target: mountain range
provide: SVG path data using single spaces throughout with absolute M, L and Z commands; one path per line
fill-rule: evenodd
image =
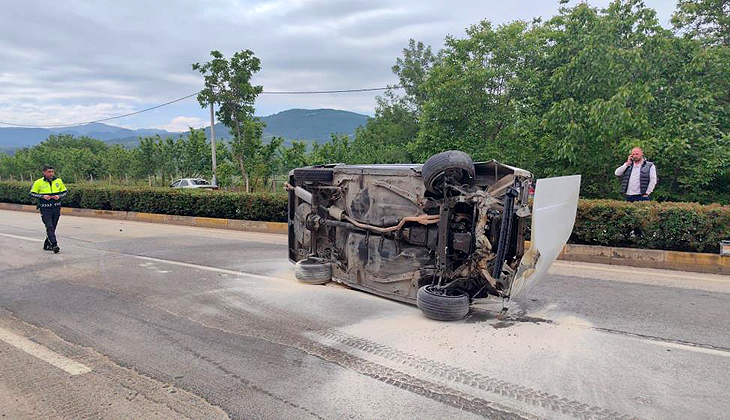
M 347 111 L 328 109 L 291 109 L 260 118 L 266 125 L 264 132 L 264 140 L 269 139 L 274 136 L 283 137 L 288 144 L 293 140 L 304 140 L 310 143 L 327 141 L 333 133 L 354 134 L 357 127 L 365 124 L 369 116 Z M 92 123 L 84 125 L 58 129 L 4 127 L 0 127 L 0 150 L 11 151 L 19 148 L 33 146 L 43 141 L 53 134 L 68 134 L 76 136 L 87 136 L 113 144 L 120 144 L 131 148 L 138 144 L 139 137 L 159 135 L 163 137 L 184 135 L 185 132 L 171 132 L 159 129 L 128 129 L 100 123 Z M 217 139 L 231 139 L 227 128 L 218 122 L 215 129 Z M 208 125 L 205 129 L 207 137 L 211 133 Z

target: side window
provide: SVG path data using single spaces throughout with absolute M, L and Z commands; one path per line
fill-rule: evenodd
M 189 185 L 187 180 L 181 180 L 180 182 L 180 186 L 183 187 L 187 186 Z

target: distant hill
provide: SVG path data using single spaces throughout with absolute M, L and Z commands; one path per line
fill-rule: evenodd
M 5 149 L 10 149 L 31 146 L 35 145 L 45 140 L 52 134 L 68 134 L 76 136 L 88 136 L 99 140 L 106 141 L 122 138 L 136 138 L 142 136 L 159 134 L 165 136 L 175 134 L 164 130 L 154 129 L 142 129 L 134 130 L 98 123 L 93 123 L 80 126 L 56 129 L 20 128 L 13 127 L 9 128 L 0 127 L 0 148 Z
M 310 143 L 328 141 L 332 133 L 339 133 L 354 134 L 357 127 L 365 124 L 369 117 L 365 115 L 346 111 L 330 109 L 291 109 L 260 118 L 266 123 L 263 139 L 267 140 L 274 136 L 284 137 L 287 144 L 294 140 L 304 140 Z M 100 123 L 58 129 L 8 128 L 0 127 L 0 149 L 9 150 L 35 145 L 46 139 L 52 134 L 69 134 L 77 136 L 83 135 L 127 147 L 136 147 L 139 137 L 149 136 L 158 134 L 162 137 L 177 136 L 187 133 L 179 133 L 156 129 L 142 129 L 132 130 Z M 231 137 L 226 127 L 219 123 L 216 126 L 216 138 L 225 140 Z M 210 127 L 205 127 L 205 133 L 209 137 Z
M 46 139 L 49 135 L 54 134 L 53 131 L 47 129 L 31 128 L 6 128 L 0 127 L 0 148 L 6 149 L 30 146 L 37 144 Z
M 291 109 L 261 118 L 266 123 L 265 134 L 282 137 L 291 140 L 312 140 L 319 143 L 329 140 L 332 133 L 339 133 L 354 134 L 357 127 L 363 125 L 367 122 L 368 116 L 347 111 L 328 109 L 317 109 L 313 110 L 301 109 Z

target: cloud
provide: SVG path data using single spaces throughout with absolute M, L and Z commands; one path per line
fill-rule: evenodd
M 191 117 L 179 116 L 174 118 L 167 124 L 159 126 L 152 128 L 157 128 L 166 130 L 172 132 L 181 132 L 188 131 L 190 127 L 195 128 L 201 128 L 209 125 L 209 121 L 205 121 L 200 118 L 196 117 Z
M 110 115 L 119 115 L 133 111 L 134 107 L 130 104 L 117 102 L 113 103 L 97 103 L 89 105 L 50 103 L 40 105 L 28 102 L 13 104 L 4 103 L 0 98 L 0 121 L 22 124 L 28 123 L 46 126 L 75 125 L 108 117 Z
M 34 124 L 63 123 L 117 115 L 120 110 L 137 110 L 187 95 L 203 87 L 202 77 L 191 69 L 191 63 L 208 61 L 210 50 L 218 50 L 228 57 L 238 50 L 251 49 L 262 62 L 262 70 L 254 78 L 266 90 L 324 90 L 377 87 L 398 82 L 390 69 L 411 37 L 440 49 L 446 35 L 463 36 L 465 28 L 487 18 L 497 24 L 516 19 L 530 20 L 536 16 L 548 17 L 558 10 L 558 0 L 525 0 L 518 3 L 493 0 L 452 0 L 448 2 L 415 0 L 173 0 L 161 2 L 138 0 L 89 2 L 82 0 L 25 0 L 8 3 L 0 15 L 0 119 Z M 331 107 L 373 113 L 375 93 L 345 95 L 279 96 L 261 96 L 257 104 L 257 115 L 265 115 L 295 106 L 309 108 Z M 182 115 L 205 119 L 205 113 L 194 99 L 117 122 L 127 126 L 152 127 L 171 124 Z M 661 19 L 665 22 L 674 7 L 661 0 L 645 0 L 648 6 L 657 8 Z M 594 6 L 603 7 L 610 0 L 588 0 Z

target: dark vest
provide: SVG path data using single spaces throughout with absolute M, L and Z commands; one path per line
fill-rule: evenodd
M 645 160 L 642 165 L 640 169 L 640 190 L 642 195 L 646 193 L 649 184 L 650 178 L 650 170 L 654 163 Z M 622 178 L 621 185 L 623 194 L 626 194 L 628 188 L 629 182 L 634 165 L 632 163 L 625 171 Z

